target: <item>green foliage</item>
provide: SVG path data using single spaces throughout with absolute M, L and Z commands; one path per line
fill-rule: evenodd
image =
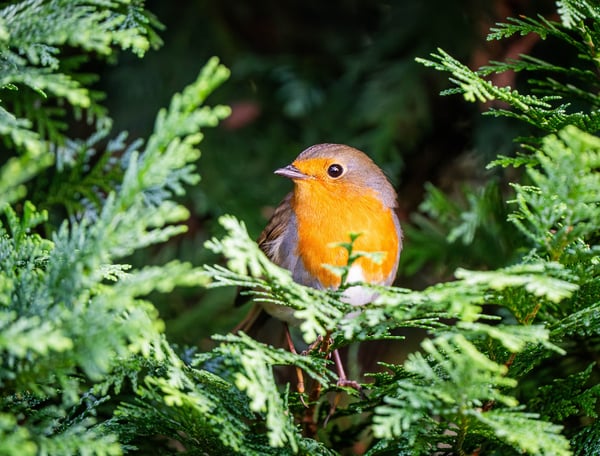
M 597 45 L 600 35 L 593 24 L 598 19 L 597 9 L 590 1 L 557 1 L 560 23 L 541 16 L 512 18 L 490 30 L 488 41 L 535 33 L 539 39 L 550 41 L 549 46 L 566 45 L 568 50 L 574 52 L 569 67 L 525 55 L 502 62 L 493 62 L 474 71 L 441 49 L 429 59 L 417 58 L 418 62 L 437 70 L 451 73 L 450 80 L 456 87 L 443 91 L 444 95 L 461 93 L 467 101 L 488 103 L 489 107 L 484 114 L 517 119 L 532 126 L 535 134 L 557 133 L 564 128 L 563 138 L 572 126 L 594 135 L 599 130 L 598 111 Z M 545 223 L 547 230 L 561 229 L 561 235 L 548 237 L 544 242 L 568 242 L 565 233 L 573 229 L 591 231 L 593 226 L 584 227 L 588 222 L 569 215 L 572 225 L 562 225 L 560 211 L 579 210 L 571 207 L 572 201 L 566 194 L 558 195 L 554 191 L 570 192 L 572 187 L 578 185 L 578 179 L 573 179 L 571 160 L 581 158 L 575 151 L 574 155 L 555 153 L 554 159 L 565 160 L 553 175 L 546 175 L 547 183 L 536 182 L 538 172 L 532 166 L 543 162 L 545 154 L 553 154 L 552 148 L 563 143 L 546 144 L 545 152 L 540 152 L 540 138 L 536 136 L 518 138 L 532 154 L 522 153 L 516 157 L 499 157 L 488 166 L 500 165 L 517 167 L 526 165 L 528 178 L 521 183 L 509 182 L 515 189 L 520 210 L 510 215 L 506 202 L 508 191 L 493 180 L 482 189 L 464 189 L 460 198 L 446 196 L 439 190 L 429 184 L 426 197 L 420 208 L 422 214 L 413 215 L 413 226 L 407 228 L 407 234 L 414 242 L 408 243 L 405 268 L 406 273 L 413 273 L 428 262 L 436 265 L 443 278 L 457 266 L 474 267 L 498 267 L 518 260 L 515 256 L 524 254 L 518 249 L 523 244 L 522 235 L 534 241 L 522 219 L 531 219 L 528 208 L 520 203 L 521 193 L 541 187 L 538 196 L 547 200 L 539 203 L 545 212 L 551 209 L 556 212 L 548 221 L 540 214 L 528 223 Z M 527 73 L 527 78 L 515 79 L 520 87 L 496 86 L 492 77 L 509 72 Z M 592 161 L 584 172 L 586 181 L 597 179 L 595 174 L 587 171 L 595 168 L 596 157 L 585 155 L 581 159 Z M 595 137 L 569 136 L 566 147 L 571 147 L 570 141 L 596 141 Z M 519 234 L 512 233 L 512 222 L 519 226 Z M 581 201 L 590 210 L 594 204 L 593 196 L 588 204 Z M 555 198 L 565 201 L 563 205 L 555 205 Z M 531 180 L 538 185 L 528 189 Z M 573 239 L 580 235 L 574 232 Z M 563 248 L 557 245 L 557 252 Z
M 9 158 L 2 171 L 0 204 L 10 203 L 24 196 L 25 188 L 23 184 L 55 161 L 61 163 L 67 160 L 68 148 L 63 149 L 69 141 L 65 133 L 67 115 L 84 118 L 88 123 L 94 121 L 97 129 L 105 129 L 111 123 L 100 103 L 102 94 L 89 88 L 96 77 L 82 72 L 81 68 L 92 53 L 109 57 L 114 52 L 114 48 L 129 49 L 141 57 L 150 48 L 159 46 L 161 42 L 155 30 L 161 24 L 144 10 L 142 1 L 117 0 L 108 2 L 83 0 L 32 0 L 10 3 L 0 10 L 0 58 L 3 63 L 0 70 L 0 89 L 2 93 L 2 105 L 0 109 L 0 132 L 6 144 L 13 146 L 19 154 Z M 65 52 L 66 45 L 72 48 L 72 52 Z
M 592 360 L 598 356 L 600 269 L 598 254 L 600 141 L 596 136 L 596 86 L 589 69 L 596 64 L 598 9 L 584 0 L 558 2 L 561 23 L 542 18 L 510 20 L 491 32 L 494 39 L 526 33 L 564 40 L 575 48 L 584 68 L 578 71 L 526 57 L 472 71 L 443 51 L 424 64 L 450 72 L 467 100 L 500 100 L 512 107 L 494 111 L 529 123 L 546 136 L 528 139 L 521 156 L 497 158 L 495 165 L 525 169 L 505 187 L 497 179 L 478 190 L 465 187 L 458 202 L 433 186 L 421 208 L 425 215 L 408 231 L 413 250 L 404 253 L 415 273 L 430 262 L 447 261 L 445 279 L 419 290 L 369 285 L 379 297 L 358 310 L 341 301 L 342 290 L 317 290 L 294 283 L 289 273 L 270 262 L 249 235 L 244 224 L 231 215 L 219 218 L 225 233 L 206 242 L 206 247 L 226 260 L 224 264 L 195 266 L 179 260 L 136 266 L 130 255 L 165 242 L 186 230 L 190 213 L 180 202 L 188 187 L 199 181 L 196 165 L 203 128 L 214 126 L 231 112 L 226 106 L 204 107 L 205 99 L 230 73 L 212 58 L 194 81 L 159 112 L 148 140 L 129 140 L 125 133 L 113 135 L 98 94 L 89 89 L 90 76 L 77 73 L 81 59 L 96 55 L 111 56 L 117 47 L 140 55 L 160 42 L 154 31 L 160 26 L 138 1 L 29 1 L 13 3 L 1 11 L 0 37 L 5 68 L 0 129 L 9 155 L 0 169 L 0 381 L 0 452 L 13 455 L 56 454 L 283 454 L 333 455 L 358 450 L 367 455 L 494 454 L 593 454 L 598 448 L 598 371 Z M 243 333 L 213 336 L 213 346 L 201 349 L 170 345 L 153 301 L 158 293 L 171 294 L 174 287 L 200 285 L 207 288 L 240 287 L 257 301 L 290 306 L 301 321 L 298 337 L 310 346 L 300 355 L 258 341 Z M 377 357 L 378 367 L 359 360 L 348 367 L 366 369 L 359 388 L 350 387 L 331 369 L 333 348 L 348 351 L 350 359 L 359 341 L 401 345 L 407 356 Z M 581 79 L 581 86 L 548 78 L 530 82 L 532 94 L 496 86 L 485 77 L 509 69 Z M 288 73 L 280 75 L 304 103 L 287 103 L 287 115 L 298 116 L 320 100 L 316 92 Z M 82 140 L 66 126 L 71 114 L 92 121 Z M 352 249 L 356 235 L 348 233 L 351 242 L 340 241 L 353 259 L 365 254 Z M 305 391 L 296 391 L 296 372 L 304 371 Z M 422 338 L 409 340 L 416 330 Z M 343 278 L 348 268 L 336 270 Z
M 600 126 L 597 109 L 599 105 L 597 72 L 598 64 L 597 51 L 600 40 L 600 32 L 590 22 L 595 23 L 599 19 L 597 6 L 586 0 L 566 0 L 557 2 L 561 22 L 552 21 L 540 16 L 536 18 L 527 17 L 509 18 L 507 23 L 501 24 L 491 30 L 487 40 L 508 38 L 516 34 L 524 35 L 534 33 L 542 39 L 554 38 L 574 48 L 579 66 L 567 68 L 538 59 L 526 56 L 505 62 L 493 62 L 489 65 L 473 71 L 439 48 L 438 54 L 432 54 L 433 60 L 416 59 L 423 64 L 452 74 L 451 80 L 457 87 L 444 93 L 462 93 L 467 101 L 501 101 L 510 105 L 511 109 L 492 108 L 487 113 L 492 115 L 513 117 L 530 124 L 545 132 L 555 132 L 568 125 L 573 125 L 587 132 L 596 132 Z M 522 71 L 542 74 L 545 78 L 528 80 L 531 92 L 525 94 L 511 87 L 497 87 L 485 76 L 510 71 Z
M 390 373 L 371 373 L 376 382 L 364 385 L 367 397 L 355 397 L 346 408 L 335 412 L 324 433 L 333 441 L 349 415 L 355 414 L 351 429 L 367 430 L 368 454 L 473 454 L 579 454 L 595 433 L 597 393 L 590 376 L 598 377 L 594 367 L 580 361 L 589 359 L 597 348 L 596 320 L 598 279 L 598 197 L 600 185 L 597 175 L 600 142 L 589 133 L 597 131 L 595 111 L 569 110 L 576 94 L 579 108 L 583 97 L 593 109 L 595 83 L 589 70 L 570 71 L 526 57 L 473 71 L 440 50 L 435 61 L 422 62 L 451 73 L 459 89 L 446 93 L 463 93 L 468 101 L 501 100 L 512 107 L 492 110 L 493 114 L 514 117 L 552 134 L 528 140 L 527 155 L 501 158 L 496 164 L 526 168 L 520 182 L 511 182 L 515 195 L 508 200 L 495 182 L 480 190 L 464 189 L 462 202 L 457 202 L 433 187 L 422 207 L 430 219 L 419 219 L 424 259 L 413 250 L 409 257 L 415 271 L 424 263 L 456 248 L 453 265 L 488 265 L 488 270 L 456 269 L 453 281 L 433 284 L 422 291 L 377 287 L 379 298 L 348 319 L 336 293 L 314 292 L 310 301 L 293 298 L 311 292 L 290 281 L 288 274 L 269 264 L 248 237 L 242 225 L 227 217 L 221 221 L 229 233 L 220 241 L 211 240 L 209 247 L 227 257 L 229 268 L 205 267 L 215 286 L 234 285 L 251 288 L 259 299 L 288 304 L 305 320 L 300 329 L 306 342 L 331 330 L 335 347 L 350 345 L 356 341 L 393 338 L 394 331 L 401 328 L 423 328 L 429 333 L 418 352 L 409 354 L 405 363 L 383 365 Z M 493 32 L 491 39 L 519 33 L 534 33 L 580 43 L 582 36 L 594 42 L 596 30 L 587 2 L 560 2 L 563 24 L 542 19 L 517 19 Z M 532 93 L 524 95 L 516 89 L 498 87 L 484 77 L 507 69 L 566 75 L 581 79 L 582 89 L 574 90 L 572 81 L 562 84 L 550 79 L 538 84 L 531 79 Z M 584 67 L 594 64 L 594 47 L 577 45 Z M 283 433 L 285 425 L 268 423 L 268 432 Z M 317 402 L 316 420 L 323 416 L 327 403 Z M 262 393 L 252 392 L 245 386 L 250 397 L 266 397 L 266 385 Z M 592 334 L 592 339 L 582 347 L 578 341 Z M 438 241 L 426 246 L 432 232 Z M 564 365 L 577 372 L 570 374 L 559 368 Z M 500 258 L 485 258 L 501 250 Z M 330 312 L 330 304 L 340 311 Z M 326 325 L 321 316 L 330 317 Z
M 522 241 L 520 236 L 516 236 L 508 219 L 509 209 L 497 180 L 492 179 L 482 188 L 462 187 L 460 197 L 450 197 L 430 183 L 426 185 L 427 197 L 421 204 L 417 213 L 412 214 L 411 224 L 404 227 L 405 235 L 410 241 L 403 252 L 402 271 L 411 276 L 428 264 L 435 264 L 438 275 L 445 276 L 450 274 L 459 266 L 472 268 L 479 267 L 483 264 L 489 267 L 500 267 L 510 263 L 514 259 L 515 251 Z
M 511 216 L 511 220 L 527 238 L 531 240 L 538 254 L 559 260 L 562 255 L 575 255 L 590 248 L 577 242 L 581 239 L 588 239 L 596 234 L 600 225 L 600 208 L 598 204 L 598 198 L 594 193 L 600 184 L 600 177 L 596 171 L 600 165 L 600 141 L 597 137 L 580 133 L 574 126 L 568 126 L 556 136 L 545 137 L 543 141 L 543 149 L 535 152 L 534 158 L 539 164 L 539 168 L 529 167 L 526 172 L 533 185 L 514 184 L 515 192 L 515 203 L 518 208 Z M 545 238 L 540 238 L 539 233 L 547 233 Z
M 28 1 L 7 5 L 0 13 L 2 20 L 2 88 L 14 92 L 4 98 L 2 133 L 11 154 L 1 169 L 2 191 L 0 227 L 0 339 L 1 429 L 3 454 L 120 454 L 124 451 L 116 433 L 101 425 L 111 389 L 118 394 L 126 378 L 136 382 L 138 366 L 126 360 L 136 356 L 161 362 L 171 353 L 161 337 L 164 326 L 154 306 L 143 298 L 154 291 L 168 292 L 178 285 L 196 285 L 202 281 L 200 271 L 189 264 L 174 261 L 162 266 L 135 268 L 116 262 L 135 251 L 164 241 L 187 229 L 181 222 L 189 217 L 189 211 L 174 200 L 183 193 L 183 186 L 198 182 L 194 163 L 199 156 L 200 129 L 214 125 L 229 112 L 227 107 L 202 108 L 205 97 L 228 76 L 228 71 L 214 59 L 207 64 L 196 81 L 173 99 L 169 107 L 159 113 L 154 132 L 145 146 L 140 140 L 125 146 L 123 133 L 100 153 L 101 141 L 108 136 L 110 122 L 81 78 L 76 77 L 75 54 L 62 58 L 64 45 L 84 53 L 112 54 L 115 46 L 141 54 L 160 43 L 153 29 L 159 24 L 143 10 L 141 2 L 49 1 Z M 62 195 L 55 191 L 52 195 L 66 207 L 71 219 L 57 220 L 57 213 L 38 208 L 29 200 L 23 200 L 28 179 L 39 177 L 31 188 L 44 184 L 56 191 L 56 183 L 39 178 L 43 169 L 56 162 L 58 172 L 72 172 L 71 183 L 81 178 L 79 193 L 68 187 Z M 95 118 L 98 131 L 87 140 L 68 139 L 51 100 Z M 92 188 L 103 178 L 106 163 L 122 167 L 101 190 Z M 71 148 L 73 160 L 63 157 L 65 143 Z M 28 120 L 20 119 L 6 109 L 22 113 Z M 41 204 L 53 208 L 50 198 Z M 89 159 L 98 154 L 98 165 Z M 33 93 L 43 102 L 32 101 Z M 90 205 L 92 193 L 98 196 Z
M 412 377 L 397 382 L 397 389 L 392 396 L 384 397 L 384 404 L 375 409 L 373 431 L 376 436 L 388 439 L 405 435 L 409 435 L 409 445 L 414 445 L 414 440 L 420 437 L 426 450 L 418 454 L 431 454 L 443 441 L 427 442 L 427 436 L 440 425 L 446 427 L 454 439 L 447 439 L 446 445 L 452 446 L 451 442 L 456 441 L 459 448 L 467 437 L 467 433 L 492 441 L 498 440 L 497 445 L 507 444 L 530 454 L 548 454 L 569 455 L 567 440 L 558 435 L 561 427 L 536 420 L 537 415 L 527 414 L 516 408 L 517 403 L 514 398 L 501 393 L 503 389 L 513 388 L 517 382 L 513 379 L 506 377 L 507 367 L 491 361 L 459 334 L 449 339 L 441 338 L 423 342 L 423 349 L 428 355 L 428 360 L 420 353 L 411 355 L 405 363 L 406 372 Z M 485 406 L 487 400 L 506 407 L 483 413 L 481 408 Z M 431 416 L 437 416 L 436 421 L 432 420 Z
M 156 452 L 156 436 L 165 436 L 192 452 L 208 452 L 219 454 L 293 454 L 299 451 L 305 454 L 333 454 L 321 444 L 301 436 L 288 411 L 288 394 L 278 391 L 272 371 L 275 365 L 298 365 L 322 381 L 323 362 L 265 346 L 244 335 L 238 336 L 229 335 L 219 339 L 224 343 L 211 352 L 195 356 L 190 365 L 185 365 L 168 345 L 162 346 L 167 356 L 163 362 L 147 361 L 148 373 L 137 389 L 137 397 L 134 402 L 121 404 L 115 413 L 115 418 L 105 426 L 121 436 L 121 440 L 141 452 Z
M 576 276 L 569 274 L 562 265 L 554 263 L 530 263 L 491 272 L 457 271 L 460 280 L 436 285 L 421 292 L 392 288 L 376 287 L 381 296 L 350 320 L 342 313 L 326 327 L 334 330 L 333 339 L 344 345 L 359 340 L 387 337 L 391 329 L 402 327 L 424 327 L 435 337 L 422 343 L 425 354 L 410 354 L 399 376 L 381 377 L 359 408 L 373 410 L 372 429 L 375 437 L 388 440 L 403 439 L 406 450 L 411 449 L 416 454 L 430 454 L 441 443 L 457 451 L 474 439 L 483 435 L 487 443 L 536 454 L 570 454 L 568 441 L 559 434 L 562 427 L 540 420 L 537 414 L 525 411 L 510 391 L 514 391 L 518 381 L 507 376 L 510 356 L 535 356 L 536 360 L 528 359 L 529 367 L 564 351 L 552 343 L 549 331 L 540 326 L 531 326 L 533 307 L 522 318 L 521 326 L 489 324 L 481 306 L 488 302 L 502 302 L 507 309 L 518 311 L 529 301 L 542 300 L 550 305 L 571 297 L 578 288 Z M 273 299 L 281 303 L 276 283 L 282 278 L 291 297 L 301 294 L 305 287 L 289 281 L 289 274 L 263 260 L 263 255 L 244 231 L 244 227 L 229 217 L 222 220 L 230 234 L 219 243 L 211 242 L 212 248 L 235 243 L 240 248 L 224 250 L 231 264 L 255 265 L 241 268 L 238 273 L 220 268 L 206 267 L 216 286 L 233 285 L 253 287 L 262 299 Z M 343 303 L 329 300 L 336 296 L 313 291 L 315 295 L 312 301 L 293 301 L 297 316 L 301 315 L 309 321 L 300 327 L 306 340 L 314 334 L 308 328 L 317 327 L 319 320 L 314 316 L 327 311 L 328 302 L 341 307 Z M 252 396 L 266 397 L 273 388 L 269 382 L 261 387 L 260 393 L 247 393 Z M 280 421 L 271 423 L 270 432 L 284 432 Z M 261 356 L 255 354 L 241 359 L 256 365 Z M 481 408 L 494 403 L 494 411 L 482 413 Z M 459 319 L 460 323 L 451 326 L 448 319 Z M 511 426 L 519 427 L 519 432 L 509 433 Z M 253 271 L 256 277 L 247 276 L 246 271 Z M 492 353 L 497 360 L 490 359 L 485 353 Z M 513 368 L 520 376 L 526 371 Z M 313 308 L 310 313 L 303 313 L 305 308 Z M 263 377 L 273 375 L 261 370 Z M 321 336 L 328 330 L 321 326 Z

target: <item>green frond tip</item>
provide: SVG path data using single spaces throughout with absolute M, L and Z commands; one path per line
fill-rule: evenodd
M 555 345 L 550 342 L 550 331 L 542 325 L 510 325 L 500 324 L 492 325 L 475 322 L 469 322 L 459 321 L 456 325 L 461 331 L 472 336 L 477 335 L 484 335 L 496 341 L 506 348 L 510 353 L 518 353 L 524 351 L 530 346 L 542 346 L 547 349 L 558 353 L 562 355 L 566 354 L 565 350 Z
M 341 287 L 346 286 L 351 268 L 355 261 L 362 257 L 367 258 L 379 265 L 383 260 L 385 256 L 385 252 L 375 252 L 359 251 L 354 249 L 355 242 L 363 233 L 349 233 L 349 242 L 335 242 L 330 244 L 329 247 L 340 247 L 346 250 L 348 257 L 347 263 L 342 266 L 336 266 L 328 264 L 324 264 L 323 266 L 341 278 Z
M 537 161 L 532 157 L 528 155 L 520 154 L 515 155 L 517 156 L 511 156 L 511 157 L 500 155 L 496 159 L 492 161 L 487 165 L 486 164 L 486 169 L 490 169 L 497 166 L 503 167 L 507 167 L 509 166 L 517 168 L 521 166 L 533 166 L 537 165 Z
M 17 246 L 25 239 L 32 229 L 48 220 L 48 214 L 46 210 L 38 211 L 34 205 L 34 204 L 29 201 L 25 201 L 23 205 L 23 210 L 20 218 L 11 206 L 6 206 L 4 212 L 7 219 L 7 226 Z
M 552 98 L 544 97 L 540 98 L 533 95 L 523 95 L 509 87 L 500 87 L 496 86 L 490 81 L 483 79 L 482 75 L 477 71 L 473 71 L 456 59 L 442 49 L 438 49 L 436 53 L 431 54 L 432 60 L 417 58 L 416 61 L 426 66 L 431 67 L 439 71 L 448 72 L 452 74 L 450 81 L 454 83 L 459 89 L 466 101 L 473 102 L 477 101 L 484 103 L 488 101 L 497 100 L 506 102 L 514 106 L 520 111 L 527 113 L 534 108 L 540 112 L 549 112 L 552 108 L 550 102 Z
M 586 19 L 592 19 L 597 22 L 600 21 L 600 12 L 596 3 L 593 3 L 587 0 L 560 0 L 556 1 L 558 13 L 561 19 L 562 24 L 567 28 L 572 29 L 576 27 L 580 27 Z
M 508 17 L 506 23 L 501 23 L 491 28 L 487 38 L 488 41 L 508 38 L 516 34 L 523 36 L 527 35 L 531 33 L 535 33 L 539 35 L 541 39 L 546 39 L 549 32 L 549 25 L 551 28 L 551 23 L 543 18 L 541 17 L 537 19 L 523 16 L 519 18 Z
M 286 274 L 281 274 L 269 261 L 260 250 L 257 244 L 250 239 L 245 224 L 234 217 L 230 215 L 225 215 L 218 218 L 219 223 L 227 232 L 226 236 L 221 239 L 213 238 L 205 242 L 205 247 L 215 253 L 225 255 L 228 259 L 228 267 L 232 272 L 245 275 L 247 274 L 253 277 L 259 277 L 266 272 L 270 275 L 274 275 L 283 280 Z
M 468 271 L 464 269 L 458 269 L 455 273 L 456 277 L 463 280 L 468 285 L 486 285 L 491 289 L 499 291 L 509 287 L 522 287 L 528 292 L 538 297 L 557 303 L 570 296 L 580 287 L 575 283 L 552 277 L 552 274 L 560 274 L 567 271 L 560 263 L 536 263 L 515 266 L 495 271 Z
M 522 453 L 534 455 L 572 456 L 569 440 L 560 434 L 562 426 L 541 420 L 537 414 L 526 413 L 517 409 L 494 409 L 486 412 L 478 410 L 471 410 L 467 413 L 480 423 L 488 427 L 500 441 L 508 444 Z

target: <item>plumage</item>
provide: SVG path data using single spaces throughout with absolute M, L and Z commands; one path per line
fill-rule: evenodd
M 259 238 L 259 246 L 273 262 L 291 271 L 293 279 L 299 283 L 319 289 L 340 287 L 340 277 L 332 272 L 326 265 L 345 266 L 348 261 L 347 250 L 337 244 L 350 241 L 350 233 L 360 234 L 354 244 L 355 250 L 373 253 L 379 252 L 382 258 L 379 263 L 368 257 L 361 257 L 352 266 L 349 282 L 358 281 L 388 285 L 394 281 L 402 245 L 402 233 L 396 212 L 397 200 L 395 191 L 380 168 L 364 153 L 349 146 L 337 144 L 319 144 L 306 149 L 287 167 L 279 169 L 275 173 L 294 180 L 294 190 L 283 199 Z M 361 292 L 360 287 L 352 287 L 346 291 L 345 299 L 352 304 L 364 304 L 373 298 L 373 294 Z M 291 323 L 296 323 L 291 310 L 272 304 L 263 304 L 264 309 L 278 318 Z

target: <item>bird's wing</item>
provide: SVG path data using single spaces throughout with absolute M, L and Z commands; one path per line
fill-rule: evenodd
M 297 249 L 298 241 L 298 227 L 297 220 L 291 205 L 292 194 L 290 193 L 283 200 L 277 208 L 260 237 L 258 243 L 261 249 L 273 263 L 290 271 L 295 282 L 318 289 L 322 288 L 320 282 L 307 271 Z
M 295 219 L 291 205 L 292 193 L 288 193 L 276 209 L 266 226 L 259 237 L 258 244 L 261 250 L 266 254 L 268 258 L 276 264 L 283 266 L 284 258 L 282 258 L 282 245 L 288 242 L 289 234 Z
M 288 254 L 294 241 L 293 237 L 295 232 L 295 217 L 290 203 L 292 195 L 291 193 L 286 196 L 275 210 L 271 218 L 257 240 L 259 247 L 272 262 L 280 266 L 291 270 L 295 264 L 294 256 Z M 270 314 L 265 312 L 262 304 L 255 303 L 244 320 L 237 325 L 233 332 L 243 331 L 251 335 L 256 338 L 270 319 Z M 245 304 L 249 300 L 248 296 L 238 291 L 235 301 L 235 307 Z

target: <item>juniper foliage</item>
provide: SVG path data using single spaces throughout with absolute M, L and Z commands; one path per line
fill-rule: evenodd
M 220 218 L 226 235 L 210 240 L 206 247 L 225 257 L 226 264 L 195 266 L 178 261 L 136 268 L 122 262 L 134 251 L 163 242 L 184 231 L 188 211 L 175 200 L 200 178 L 195 168 L 202 128 L 213 126 L 230 112 L 226 107 L 203 107 L 206 98 L 229 74 L 215 59 L 158 115 L 149 140 L 130 141 L 124 133 L 110 134 L 110 122 L 88 85 L 90 78 L 76 75 L 79 59 L 62 55 L 65 46 L 110 57 L 116 46 L 141 54 L 160 42 L 155 30 L 161 26 L 134 0 L 89 1 L 30 0 L 12 3 L 1 11 L 4 67 L 3 98 L 0 125 L 8 157 L 0 169 L 0 353 L 0 452 L 13 455 L 158 453 L 336 455 L 359 442 L 367 455 L 494 454 L 593 454 L 599 449 L 598 398 L 596 357 L 598 352 L 600 269 L 598 255 L 600 139 L 595 136 L 595 69 L 599 19 L 597 7 L 584 0 L 558 1 L 561 23 L 541 18 L 511 20 L 491 33 L 492 40 L 523 32 L 567 41 L 582 60 L 581 70 L 573 71 L 526 58 L 472 71 L 442 51 L 423 63 L 450 72 L 467 100 L 498 99 L 512 106 L 492 113 L 516 117 L 537 127 L 544 137 L 531 139 L 518 157 L 499 157 L 494 165 L 525 168 L 508 199 L 493 183 L 482 191 L 466 189 L 464 207 L 433 188 L 423 207 L 430 217 L 421 219 L 422 238 L 436 230 L 435 249 L 476 249 L 507 238 L 501 260 L 487 268 L 465 267 L 454 269 L 452 278 L 419 290 L 374 286 L 380 297 L 357 312 L 339 299 L 342 291 L 318 291 L 295 283 L 288 272 L 269 262 L 240 222 L 230 215 Z M 168 293 L 175 287 L 200 284 L 210 287 L 241 286 L 258 299 L 289 305 L 303 321 L 298 331 L 306 343 L 331 334 L 332 348 L 352 347 L 360 341 L 396 341 L 405 328 L 420 329 L 428 335 L 406 359 L 380 364 L 361 393 L 338 384 L 325 351 L 314 349 L 303 355 L 266 345 L 244 334 L 215 336 L 216 348 L 203 352 L 174 347 L 165 339 L 163 325 L 149 297 L 153 291 Z M 485 76 L 510 69 L 581 78 L 583 86 L 546 79 L 531 80 L 532 94 L 493 86 Z M 305 396 L 306 409 L 294 384 L 280 384 L 276 373 L 282 365 L 301 369 L 316 395 Z M 90 121 L 88 138 L 74 137 L 61 123 L 72 114 Z M 588 101 L 589 111 L 568 108 L 574 96 Z M 327 398 L 340 393 L 347 399 L 332 412 Z M 352 235 L 339 241 L 351 252 Z
M 430 217 L 420 219 L 423 252 L 429 251 L 423 262 L 456 247 L 463 256 L 477 255 L 478 247 L 484 247 L 479 262 L 495 252 L 504 252 L 491 270 L 455 269 L 454 280 L 435 284 L 421 291 L 376 287 L 380 297 L 350 320 L 328 310 L 331 303 L 345 312 L 336 292 L 308 301 L 296 298 L 313 292 L 289 281 L 289 276 L 268 263 L 244 232 L 243 225 L 228 217 L 222 220 L 230 235 L 208 246 L 228 257 L 228 269 L 205 267 L 215 286 L 230 285 L 253 287 L 257 296 L 289 304 L 305 319 L 301 331 L 306 341 L 331 332 L 336 347 L 362 340 L 393 338 L 395 328 L 423 328 L 428 334 L 419 351 L 411 354 L 404 363 L 383 365 L 388 371 L 375 373 L 366 398 L 355 396 L 346 409 L 338 410 L 323 433 L 335 443 L 335 435 L 365 435 L 370 449 L 365 454 L 588 454 L 597 430 L 597 369 L 589 360 L 594 359 L 598 346 L 596 322 L 598 271 L 598 155 L 600 151 L 596 110 L 598 17 L 596 7 L 585 1 L 558 1 L 559 23 L 542 17 L 513 19 L 491 31 L 490 39 L 501 39 L 517 33 L 564 40 L 576 50 L 581 69 L 566 68 L 524 56 L 518 60 L 498 63 L 473 71 L 441 50 L 424 64 L 449 73 L 457 87 L 444 94 L 462 93 L 467 101 L 502 101 L 510 107 L 490 109 L 490 115 L 515 117 L 535 127 L 544 137 L 520 138 L 525 147 L 516 157 L 501 157 L 489 166 L 525 167 L 518 181 L 511 183 L 513 194 L 507 197 L 494 182 L 481 191 L 465 189 L 464 206 L 432 187 L 423 207 Z M 535 72 L 523 90 L 496 86 L 486 78 L 491 74 L 509 70 Z M 324 418 L 328 406 L 322 402 L 317 405 L 316 420 Z M 426 241 L 440 239 L 433 254 Z
M 121 454 L 124 450 L 116 432 L 108 430 L 104 408 L 113 394 L 119 394 L 124 384 L 134 382 L 145 363 L 175 361 L 163 338 L 163 325 L 154 306 L 143 297 L 155 290 L 167 292 L 178 286 L 201 283 L 199 268 L 175 261 L 159 266 L 134 269 L 117 261 L 146 246 L 162 242 L 183 231 L 189 212 L 174 199 L 198 179 L 194 164 L 199 155 L 200 128 L 213 126 L 230 111 L 225 107 L 201 107 L 207 95 L 227 77 L 228 71 L 214 60 L 207 65 L 196 80 L 159 113 L 153 134 L 145 144 L 141 141 L 125 142 L 126 134 L 120 134 L 102 150 L 104 141 L 110 133 L 110 120 L 98 103 L 99 95 L 89 89 L 90 77 L 76 74 L 84 56 L 114 54 L 116 48 L 129 49 L 139 55 L 160 42 L 154 29 L 159 25 L 138 1 L 30 1 L 12 3 L 0 11 L 2 35 L 2 81 L 3 99 L 1 128 L 6 158 L 0 172 L 2 178 L 0 236 L 0 318 L 1 384 L 0 441 L 3 454 Z M 71 138 L 63 123 L 69 115 L 84 116 L 94 131 L 88 139 Z M 50 190 L 51 198 L 40 200 L 40 190 Z M 67 191 L 56 192 L 62 177 Z M 68 184 L 76 184 L 86 191 L 75 191 Z M 58 205 L 67 218 L 59 218 Z M 64 56 L 66 45 L 74 50 Z

